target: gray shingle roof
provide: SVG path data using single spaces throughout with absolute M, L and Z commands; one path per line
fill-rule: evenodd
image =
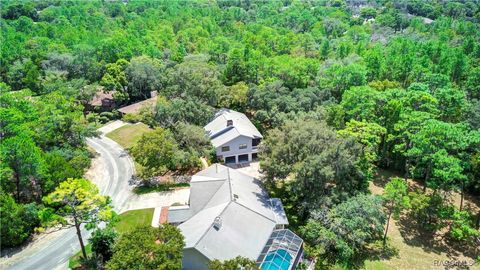
M 185 248 L 194 248 L 210 259 L 218 259 L 222 260 L 234 258 L 239 255 L 255 260 L 260 254 L 277 224 L 288 224 L 283 208 L 278 204 L 279 200 L 271 200 L 257 179 L 222 165 L 215 164 L 198 173 L 192 177 L 190 199 L 191 218 L 178 226 L 185 237 L 186 244 Z M 221 224 L 218 229 L 213 226 L 216 218 Z
M 245 115 L 245 114 L 231 110 L 227 109 L 220 109 L 216 114 L 214 119 L 210 123 L 205 126 L 205 129 L 208 133 L 211 139 L 213 145 L 216 147 L 220 146 L 233 139 L 239 136 L 244 136 L 252 138 L 263 138 L 258 130 Z M 232 126 L 227 127 L 227 120 L 232 120 L 233 124 Z

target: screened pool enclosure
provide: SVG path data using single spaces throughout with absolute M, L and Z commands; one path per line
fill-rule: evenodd
M 274 230 L 262 251 L 262 252 L 257 260 L 257 262 L 262 270 L 289 270 L 295 268 L 302 256 L 303 250 L 303 240 L 288 229 Z

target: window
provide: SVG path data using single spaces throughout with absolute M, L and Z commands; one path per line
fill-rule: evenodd
M 257 147 L 260 143 L 261 139 L 259 138 L 254 138 L 256 139 L 252 139 L 252 147 Z
M 247 144 L 240 144 L 239 147 L 239 149 L 246 149 L 247 148 Z
M 230 147 L 228 146 L 222 146 L 221 150 L 222 152 L 226 152 L 230 151 Z

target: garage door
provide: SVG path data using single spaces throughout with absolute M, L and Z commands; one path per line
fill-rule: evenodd
M 245 155 L 240 155 L 238 156 L 239 162 L 248 162 L 248 154 L 243 154 Z
M 225 157 L 225 163 L 228 164 L 234 163 L 236 162 L 235 157 L 236 156 L 228 156 L 230 157 Z

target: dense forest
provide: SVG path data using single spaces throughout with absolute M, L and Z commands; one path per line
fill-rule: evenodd
M 112 91 L 117 107 L 149 98 L 151 91 L 158 91 L 160 97 L 154 110 L 144 112 L 135 119 L 156 128 L 173 129 L 181 123 L 203 126 L 210 120 L 217 108 L 227 107 L 246 113 L 266 137 L 261 146 L 260 162 L 267 189 L 283 200 L 293 228 L 302 235 L 311 249 L 306 250 L 326 263 L 351 263 L 361 252 L 365 244 L 382 238 L 384 223 L 401 210 L 396 198 L 404 196 L 410 201 L 407 214 L 413 216 L 422 228 L 431 231 L 447 230 L 450 237 L 467 245 L 480 236 L 478 229 L 480 215 L 462 206 L 465 193 L 477 196 L 480 192 L 480 6 L 477 0 L 448 1 L 392 0 L 174 1 L 1 1 L 0 103 L 1 141 L 0 152 L 1 220 L 2 248 L 19 245 L 27 239 L 39 224 L 38 212 L 42 207 L 42 198 L 68 178 L 81 178 L 92 157 L 85 143 L 85 137 L 94 136 L 97 124 L 120 117 L 116 110 L 102 111 L 89 109 L 89 103 L 97 91 Z M 395 172 L 404 177 L 418 180 L 422 188 L 406 193 L 400 181 L 392 181 L 389 187 L 391 194 L 382 199 L 368 195 L 368 185 L 379 168 Z M 462 203 L 454 204 L 447 197 L 453 192 L 461 193 Z M 348 222 L 353 212 L 365 218 L 353 224 Z M 360 232 L 352 235 L 344 231 Z

